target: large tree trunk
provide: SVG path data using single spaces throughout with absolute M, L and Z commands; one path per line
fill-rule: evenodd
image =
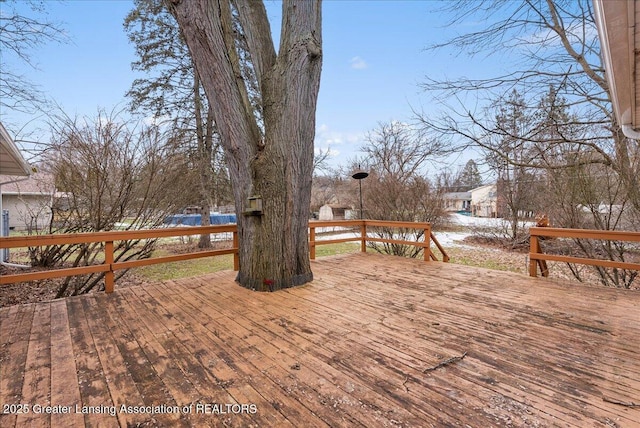
M 256 0 L 232 0 L 237 11 L 251 57 L 262 101 L 263 128 L 259 125 L 242 76 L 235 40 L 229 0 L 171 0 L 168 4 L 181 28 L 212 108 L 229 168 L 234 193 L 239 232 L 240 266 L 237 281 L 245 287 L 263 291 L 275 290 L 302 284 L 312 280 L 308 251 L 308 225 L 313 159 L 313 143 L 315 132 L 315 111 L 321 71 L 321 17 L 319 0 L 284 0 L 281 39 L 278 56 L 274 48 L 264 5 Z M 261 215 L 243 215 L 248 210 L 247 201 L 250 196 L 261 196 L 263 209 Z
M 199 171 L 200 202 L 201 226 L 211 226 L 210 213 L 211 209 L 210 202 L 212 146 L 214 118 L 209 107 L 205 123 L 202 114 L 203 104 L 200 95 L 200 80 L 196 71 L 194 73 L 194 80 L 193 84 L 194 96 L 194 111 L 196 128 L 197 150 L 197 163 Z M 198 248 L 211 248 L 211 242 L 210 233 L 200 235 Z

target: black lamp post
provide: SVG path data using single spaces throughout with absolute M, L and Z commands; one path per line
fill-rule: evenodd
M 358 166 L 358 170 L 352 175 L 352 178 L 358 180 L 359 185 L 360 207 L 360 218 L 363 219 L 363 209 L 362 188 L 362 179 L 366 178 L 369 174 L 361 169 L 359 164 Z

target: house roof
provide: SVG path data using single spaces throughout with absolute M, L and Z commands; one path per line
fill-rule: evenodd
M 12 139 L 2 124 L 0 123 L 0 175 L 19 176 L 29 176 L 31 173 L 31 168 L 27 163 Z
M 468 192 L 473 193 L 480 190 L 492 187 L 496 187 L 496 184 L 486 184 L 488 185 L 483 185 L 470 190 L 470 191 Z
M 593 0 L 597 28 L 601 44 L 601 54 L 605 69 L 605 77 L 609 86 L 615 116 L 625 135 L 630 138 L 640 139 L 640 111 L 636 108 L 640 101 L 637 89 L 640 84 L 640 76 L 637 71 L 639 59 L 636 53 L 640 46 L 640 33 L 636 30 L 640 21 L 640 8 L 636 9 L 636 1 L 621 1 Z
M 457 200 L 470 200 L 472 197 L 471 192 L 446 192 L 448 193 L 444 193 L 443 197 L 446 199 Z
M 326 204 L 322 207 L 327 206 L 333 209 L 343 209 L 348 210 L 353 209 L 353 207 L 348 205 L 336 204 Z
M 6 183 L 2 185 L 2 195 L 52 195 L 55 191 L 54 179 L 52 174 L 41 172 L 31 174 L 28 178 L 19 181 L 11 180 L 13 177 L 0 175 L 0 183 Z

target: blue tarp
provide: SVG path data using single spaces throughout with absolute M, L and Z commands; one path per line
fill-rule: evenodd
M 175 225 L 196 226 L 201 225 L 201 214 L 175 214 L 177 215 L 168 216 L 163 223 L 171 225 Z M 236 223 L 236 214 L 210 214 L 210 221 L 211 225 L 219 225 L 223 224 Z

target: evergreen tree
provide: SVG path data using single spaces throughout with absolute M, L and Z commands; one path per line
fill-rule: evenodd
M 211 108 L 204 93 L 199 77 L 192 62 L 191 56 L 174 18 L 166 9 L 162 0 L 135 0 L 135 7 L 125 19 L 124 26 L 130 40 L 134 45 L 139 59 L 132 64 L 133 69 L 144 73 L 144 77 L 136 79 L 127 94 L 131 101 L 131 110 L 147 113 L 159 120 L 168 120 L 183 137 L 175 149 L 186 152 L 184 159 L 188 162 L 182 165 L 186 181 L 190 175 L 198 190 L 192 203 L 201 207 L 202 225 L 210 225 L 209 215 L 211 207 L 231 203 L 230 183 Z M 199 247 L 210 247 L 210 238 L 207 234 L 201 236 Z
M 457 187 L 461 189 L 460 191 L 468 191 L 474 188 L 478 187 L 482 185 L 482 178 L 478 169 L 476 162 L 471 158 L 465 165 L 459 174 L 457 181 Z

